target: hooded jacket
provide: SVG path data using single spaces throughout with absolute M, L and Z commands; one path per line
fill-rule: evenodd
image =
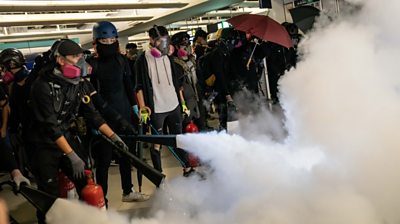
M 60 71 L 56 68 L 52 69 L 47 69 L 38 79 L 34 81 L 31 91 L 29 105 L 32 112 L 32 119 L 30 125 L 28 136 L 29 141 L 39 144 L 47 144 L 55 147 L 55 140 L 63 135 L 68 139 L 71 133 L 71 129 L 79 111 L 93 127 L 97 128 L 104 124 L 104 120 L 91 102 L 87 103 L 83 103 L 83 98 L 90 95 L 90 91 L 86 84 L 81 77 L 72 80 L 63 77 Z
M 135 87 L 136 91 L 142 90 L 143 92 L 144 101 L 145 105 L 149 107 L 152 111 L 154 111 L 153 88 L 149 75 L 149 73 L 147 61 L 145 56 L 145 52 L 143 52 L 138 58 L 135 64 L 136 83 Z M 177 73 L 174 61 L 172 57 L 168 56 L 169 61 L 170 59 L 171 68 L 173 83 L 178 99 L 180 99 L 179 94 L 180 89 L 182 86 L 181 82 L 178 80 Z

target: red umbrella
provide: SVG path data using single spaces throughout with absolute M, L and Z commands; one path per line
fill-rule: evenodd
M 246 14 L 242 15 L 236 16 L 226 20 L 237 30 L 249 33 L 255 36 L 264 40 L 264 41 L 268 41 L 273 42 L 288 48 L 292 47 L 292 41 L 286 29 L 281 25 L 270 17 L 266 16 L 251 14 Z

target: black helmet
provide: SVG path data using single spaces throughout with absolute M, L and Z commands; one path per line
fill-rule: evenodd
M 26 62 L 23 54 L 22 53 L 22 52 L 15 48 L 8 48 L 1 51 L 0 56 L 0 64 L 4 66 L 6 69 L 19 68 L 25 65 Z
M 217 40 L 218 40 L 223 43 L 224 48 L 227 48 L 224 50 L 231 51 L 236 47 L 242 45 L 243 41 L 247 40 L 246 39 L 246 35 L 244 32 L 236 30 L 233 28 L 224 28 L 218 31 L 217 32 Z
M 221 32 L 219 38 L 220 39 L 223 41 L 240 40 L 245 40 L 246 38 L 246 34 L 244 32 L 236 30 L 235 29 L 230 27 L 231 28 L 224 28 L 219 32 Z
M 185 46 L 189 45 L 190 40 L 190 35 L 185 32 L 182 31 L 182 32 L 175 33 L 171 38 L 171 41 L 173 45 L 180 45 Z

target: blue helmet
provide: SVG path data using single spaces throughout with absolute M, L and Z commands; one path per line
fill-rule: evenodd
M 101 22 L 97 22 L 93 27 L 93 39 L 105 38 L 118 37 L 118 33 L 116 28 L 111 22 L 105 21 L 99 21 Z

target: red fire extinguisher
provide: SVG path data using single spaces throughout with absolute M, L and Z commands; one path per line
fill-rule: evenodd
M 64 173 L 60 170 L 58 174 L 59 184 L 59 193 L 61 198 L 72 199 L 77 199 L 79 198 L 74 184 Z
M 191 153 L 188 153 L 188 160 L 190 167 L 198 167 L 200 165 L 200 161 L 198 157 Z M 199 131 L 199 130 L 196 124 L 192 121 L 188 122 L 190 123 L 186 125 L 185 129 L 185 133 L 198 133 Z
M 87 179 L 87 185 L 82 189 L 81 194 L 82 200 L 86 202 L 87 204 L 100 208 L 100 209 L 105 211 L 106 209 L 104 195 L 103 191 L 101 186 L 96 184 L 93 179 L 92 172 L 89 170 L 85 170 L 85 175 Z

